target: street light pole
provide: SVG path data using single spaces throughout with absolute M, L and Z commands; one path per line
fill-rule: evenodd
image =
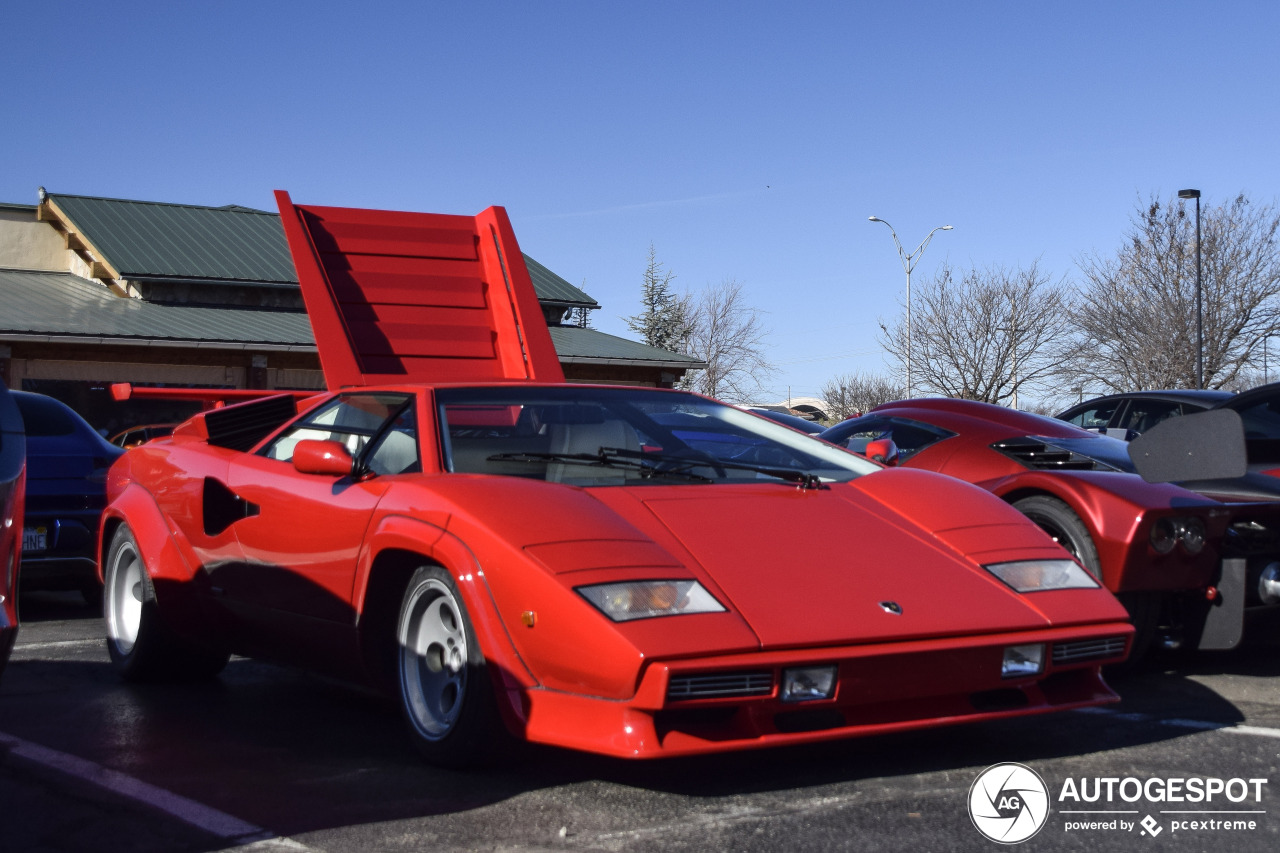
M 880 222 L 890 228 L 892 237 L 906 275 L 907 315 L 907 398 L 913 397 L 913 367 L 911 275 L 915 265 L 937 231 L 954 230 L 952 225 L 939 226 L 933 229 L 912 253 L 908 254 L 904 251 L 894 229 L 888 222 L 873 215 L 868 218 L 870 222 Z
M 1203 310 L 1201 254 L 1201 229 L 1200 202 L 1201 192 L 1197 189 L 1185 189 L 1178 192 L 1178 197 L 1182 199 L 1189 199 L 1194 198 L 1196 203 L 1196 297 L 1197 319 L 1197 389 L 1204 389 L 1204 379 Z

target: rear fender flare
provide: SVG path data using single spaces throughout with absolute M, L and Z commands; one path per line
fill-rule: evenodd
M 145 570 L 151 579 L 161 618 L 174 633 L 207 645 L 219 635 L 217 623 L 207 606 L 209 589 L 195 559 L 184 554 L 181 544 L 171 531 L 162 512 L 151 494 L 141 486 L 131 484 L 119 493 L 103 513 L 98 542 L 98 576 L 102 581 L 111 540 L 121 525 L 127 523 L 140 552 Z
M 118 495 L 104 511 L 99 531 L 97 576 L 102 580 L 108 550 L 115 532 L 122 523 L 127 523 L 136 541 L 148 573 L 153 580 L 167 580 L 181 583 L 191 581 L 195 574 L 195 562 L 183 553 L 153 496 L 143 487 L 132 483 Z

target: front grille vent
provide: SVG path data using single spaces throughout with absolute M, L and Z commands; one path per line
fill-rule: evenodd
M 667 696 L 668 701 L 715 698 L 726 698 L 769 695 L 773 689 L 773 676 L 771 671 L 738 671 L 673 675 L 669 682 Z
M 1052 651 L 1052 659 L 1055 664 L 1062 664 L 1110 658 L 1121 655 L 1125 648 L 1125 639 L 1121 637 L 1109 637 L 1058 643 L 1054 643 Z
M 1031 469 L 1046 470 L 1113 470 L 1108 466 L 1102 465 L 1092 458 L 1048 443 L 1040 439 L 1029 437 L 1002 440 L 993 444 L 992 448 Z

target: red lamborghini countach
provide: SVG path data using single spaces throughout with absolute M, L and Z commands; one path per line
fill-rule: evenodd
M 497 207 L 471 217 L 296 206 L 281 192 L 278 199 L 331 392 L 302 402 L 283 394 L 206 411 L 161 438 L 132 449 L 112 468 L 101 545 L 108 647 L 115 668 L 130 681 L 216 674 L 233 653 L 290 662 L 364 680 L 398 697 L 413 742 L 430 761 L 456 766 L 490 758 L 507 736 L 622 757 L 643 758 L 777 745 L 1081 707 L 1115 700 L 1099 668 L 1125 659 L 1133 631 L 1120 604 L 1043 532 L 998 498 L 968 484 L 927 472 L 887 469 L 736 408 L 676 390 L 565 384 L 506 213 Z

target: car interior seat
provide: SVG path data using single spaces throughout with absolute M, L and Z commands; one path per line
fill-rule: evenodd
M 639 451 L 640 445 L 635 430 L 622 420 L 608 420 L 601 423 L 579 423 L 551 424 L 548 428 L 550 444 L 548 449 L 550 453 L 599 455 L 602 447 Z M 586 485 L 620 484 L 633 469 L 622 467 L 592 466 L 587 463 L 553 461 L 547 466 L 547 481 Z

